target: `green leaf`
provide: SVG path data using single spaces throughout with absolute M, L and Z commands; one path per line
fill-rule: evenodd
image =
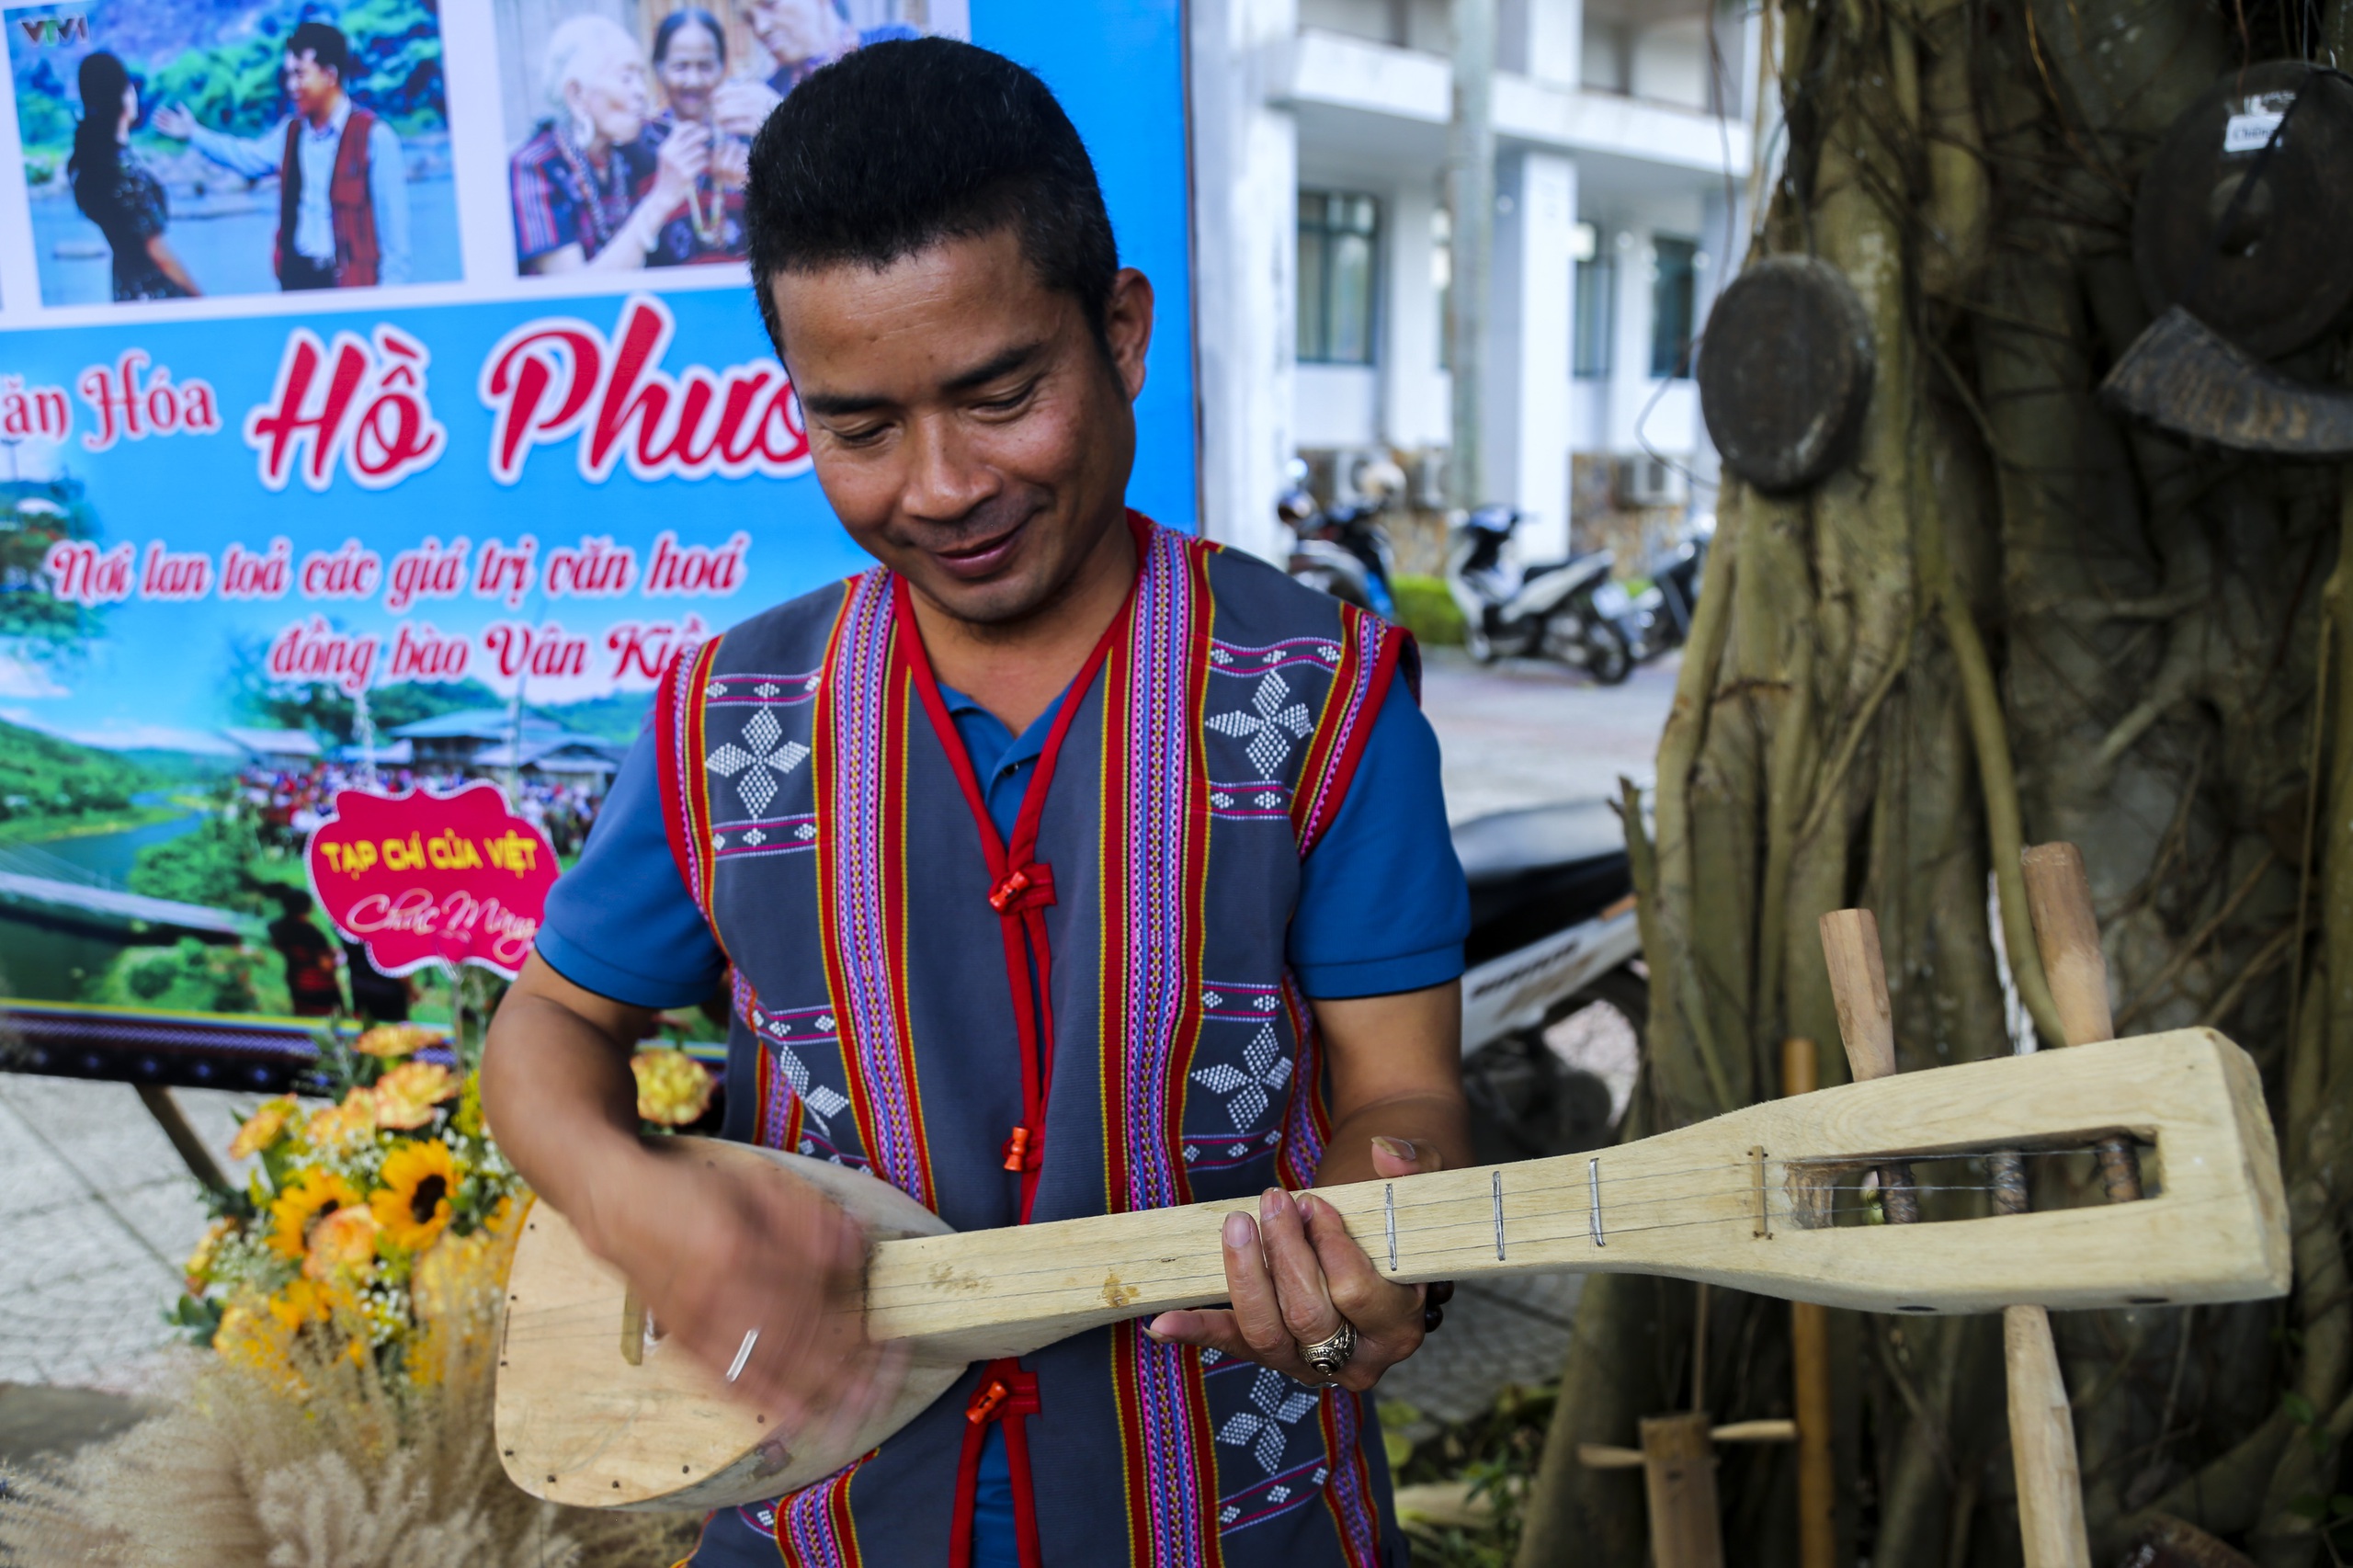
M 183 1295 L 165 1315 L 167 1322 L 186 1332 L 190 1341 L 199 1347 L 209 1348 L 212 1344 L 224 1312 L 224 1305 L 221 1301 Z
M 2316 1414 L 2311 1403 L 2299 1393 L 2289 1392 L 2282 1396 L 2282 1408 L 2297 1425 L 2308 1426 L 2313 1424 Z
M 2328 1512 L 2328 1503 L 2317 1494 L 2305 1494 L 2293 1498 L 2288 1506 L 2290 1512 L 2306 1519 L 2316 1521 L 2324 1517 Z

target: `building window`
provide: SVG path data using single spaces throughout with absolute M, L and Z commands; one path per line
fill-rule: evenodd
M 1573 375 L 1585 379 L 1607 379 L 1614 367 L 1617 270 L 1615 257 L 1601 247 L 1597 232 L 1589 224 L 1577 224 L 1571 254 L 1574 257 L 1572 340 Z
M 1684 378 L 1691 375 L 1690 354 L 1694 325 L 1698 247 L 1694 241 L 1654 235 L 1652 346 L 1650 373 L 1653 378 Z
M 1375 265 L 1379 214 L 1378 199 L 1365 194 L 1302 190 L 1299 192 L 1297 359 L 1306 363 L 1370 365 L 1374 358 Z

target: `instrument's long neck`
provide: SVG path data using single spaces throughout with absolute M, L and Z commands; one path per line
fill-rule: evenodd
M 1407 1282 L 1544 1269 L 1671 1274 L 1751 1291 L 1873 1311 L 1977 1312 L 2025 1301 L 2072 1307 L 2122 1305 L 2144 1291 L 2151 1249 L 2174 1247 L 2187 1206 L 2222 1204 L 2244 1214 L 2246 1245 L 2200 1258 L 2173 1287 L 2172 1301 L 2238 1299 L 2245 1278 L 2271 1267 L 2267 1176 L 2249 1188 L 2247 1138 L 2263 1131 L 2259 1085 L 2237 1048 L 2203 1030 L 2040 1056 L 1999 1058 L 1772 1102 L 1598 1153 L 1318 1189 L 1384 1277 Z M 869 1267 L 867 1323 L 875 1338 L 907 1339 L 920 1359 L 961 1361 L 1021 1353 L 1094 1326 L 1227 1299 L 1219 1229 L 1227 1214 L 1256 1207 L 1244 1199 L 881 1243 Z M 1835 1222 L 1834 1210 L 1855 1210 L 1859 1172 L 1896 1158 L 2083 1147 L 2121 1127 L 2164 1130 L 2167 1191 L 2144 1203 L 1901 1227 Z
M 1095 1324 L 1226 1299 L 1220 1227 L 1229 1212 L 1256 1212 L 1255 1199 L 1240 1200 L 882 1243 L 869 1271 L 868 1305 L 870 1334 L 915 1340 L 920 1353 L 961 1360 L 1017 1353 Z M 1616 1246 L 1629 1261 L 1663 1210 L 1734 1219 L 1754 1210 L 1756 1185 L 1722 1167 L 1696 1173 L 1681 1183 L 1647 1172 L 1641 1190 L 1613 1191 L 1631 1149 L 1317 1189 L 1385 1277 L 1405 1282 L 1559 1267 L 1586 1253 Z M 1593 1223 L 1591 1199 L 1597 1182 L 1602 1195 L 1602 1226 Z M 1623 1233 L 1608 1233 L 1623 1213 Z

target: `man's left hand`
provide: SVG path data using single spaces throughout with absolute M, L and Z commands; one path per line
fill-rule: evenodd
M 1228 1215 L 1222 1233 L 1231 1308 L 1163 1312 L 1146 1326 L 1154 1337 L 1222 1351 L 1266 1366 L 1309 1385 L 1335 1384 L 1358 1392 L 1369 1391 L 1391 1367 L 1415 1353 L 1424 1339 L 1424 1286 L 1397 1284 L 1382 1278 L 1331 1206 L 1310 1192 L 1295 1198 L 1279 1187 L 1262 1194 L 1256 1223 L 1245 1212 Z M 1371 1161 L 1377 1177 L 1392 1178 L 1441 1168 L 1438 1153 L 1397 1138 L 1374 1138 Z M 1326 1378 L 1307 1365 L 1302 1350 L 1337 1335 L 1344 1321 L 1358 1333 L 1355 1353 L 1336 1377 Z

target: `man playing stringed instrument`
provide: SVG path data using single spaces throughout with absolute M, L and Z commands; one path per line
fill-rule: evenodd
M 781 1171 L 745 1176 L 637 1138 L 630 1054 L 659 1008 L 699 1000 L 725 975 L 733 1004 L 725 1135 L 869 1171 L 967 1230 L 1262 1195 L 1222 1230 L 1231 1306 L 1121 1323 L 980 1368 L 858 1464 L 768 1506 L 714 1514 L 693 1562 L 1132 1564 L 1402 1565 L 1370 1388 L 1436 1324 L 1426 1288 L 1388 1282 L 1310 1188 L 1467 1164 L 1457 1043 L 1467 897 L 1444 823 L 1435 739 L 1411 696 L 1415 656 L 1405 636 L 1252 560 L 1161 528 L 1123 506 L 1154 308 L 1151 283 L 1121 267 L 1088 154 L 1047 88 L 1027 71 L 970 44 L 880 42 L 812 75 L 765 126 L 752 152 L 747 212 L 758 303 L 798 389 L 824 496 L 876 568 L 756 616 L 674 665 L 576 868 L 557 885 L 536 953 L 493 1024 L 483 1092 L 500 1142 L 540 1194 L 630 1280 L 661 1330 L 791 1434 L 858 1423 L 889 1391 L 891 1357 L 859 1328 L 864 1237 L 838 1208 Z

